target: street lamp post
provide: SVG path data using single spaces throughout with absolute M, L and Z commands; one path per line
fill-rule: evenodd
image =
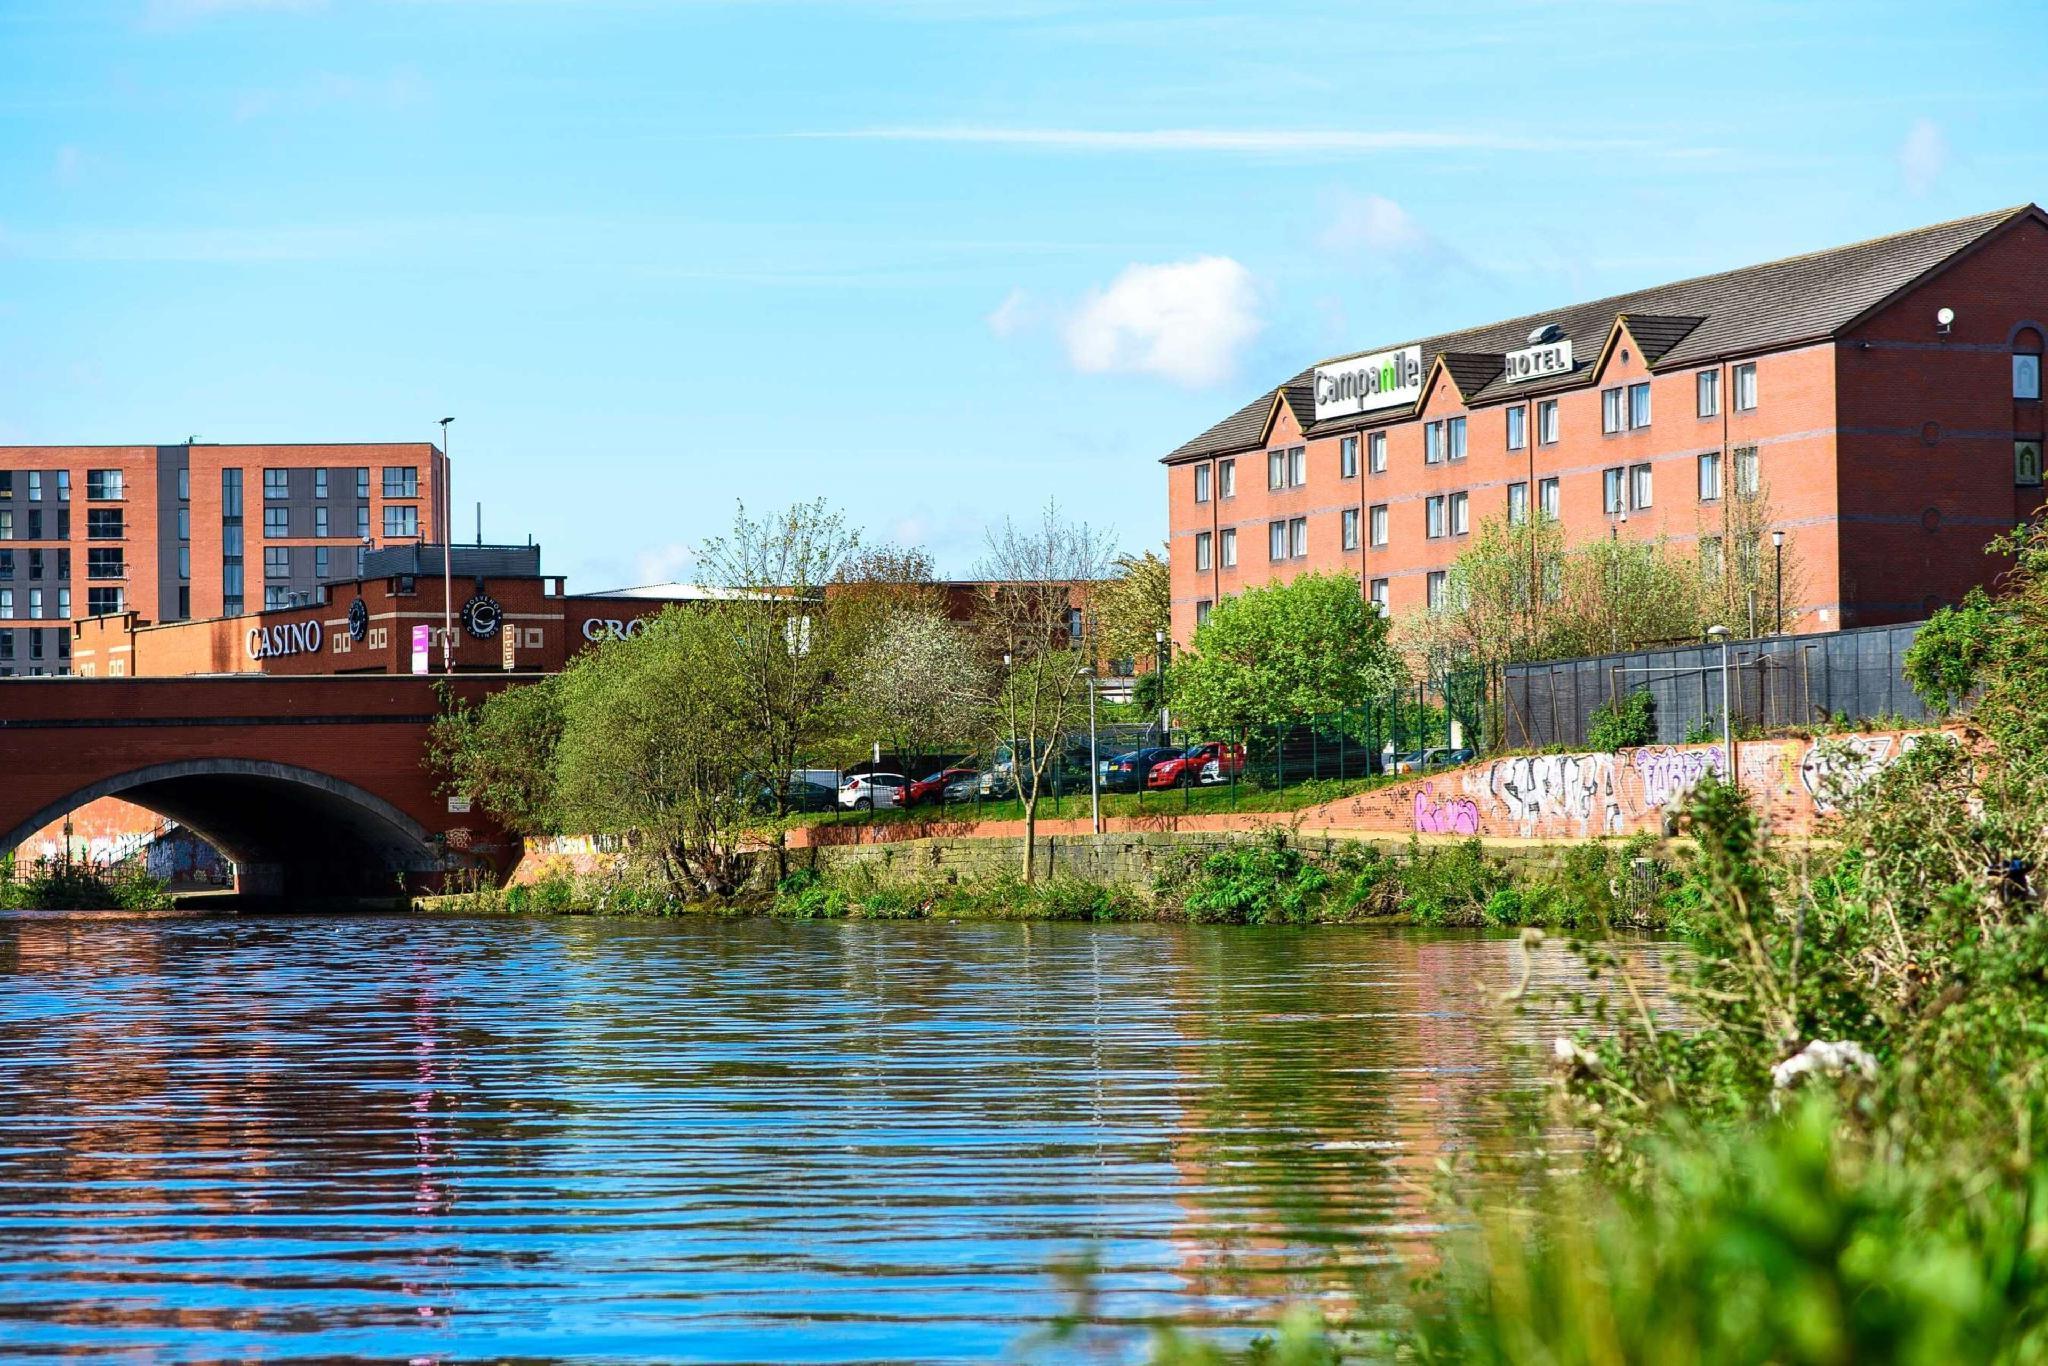
M 1076 671 L 1087 679 L 1089 707 L 1090 760 L 1089 764 L 1091 807 L 1091 827 L 1093 834 L 1101 835 L 1103 828 L 1099 797 L 1099 769 L 1096 704 L 1096 670 L 1090 666 Z
M 1159 742 L 1165 744 L 1170 727 L 1166 688 L 1166 677 L 1169 660 L 1167 632 L 1163 628 L 1155 630 L 1155 642 L 1157 650 L 1157 666 L 1159 697 Z
M 449 472 L 441 491 L 441 502 L 443 539 L 442 546 L 444 565 L 444 626 L 442 650 L 445 674 L 452 674 L 452 659 L 454 640 L 452 625 L 452 556 L 451 552 L 452 532 L 452 464 L 448 459 L 449 436 L 448 429 L 454 418 L 445 417 L 439 421 L 442 438 L 442 455 Z
M 1721 651 L 1721 668 L 1723 715 L 1723 759 L 1730 781 L 1734 780 L 1735 768 L 1732 735 L 1728 643 L 1732 634 L 1729 628 L 1721 625 L 1713 625 L 1708 628 L 1707 637 L 1719 640 Z
M 1786 533 L 1781 528 L 1772 531 L 1772 538 L 1774 549 L 1774 578 L 1775 582 L 1774 595 L 1775 604 L 1774 615 L 1775 619 L 1774 634 L 1782 635 L 1784 627 L 1782 587 L 1782 552 Z

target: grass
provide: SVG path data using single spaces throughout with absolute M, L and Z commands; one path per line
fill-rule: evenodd
M 1151 818 L 1199 814 L 1285 812 L 1306 809 L 1404 780 L 1411 775 L 1306 780 L 1277 789 L 1255 782 L 1133 793 L 1102 793 L 1101 804 L 1105 818 Z M 908 810 L 806 813 L 791 816 L 790 826 L 814 826 L 1005 821 L 1021 821 L 1024 817 L 1023 802 L 1014 798 L 947 805 L 924 805 Z M 1091 808 L 1087 789 L 1041 798 L 1039 819 L 1086 818 Z

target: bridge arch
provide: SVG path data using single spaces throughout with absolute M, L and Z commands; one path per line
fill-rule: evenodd
M 239 892 L 253 896 L 373 895 L 394 893 L 402 883 L 440 870 L 444 864 L 433 834 L 396 806 L 353 783 L 292 764 L 234 758 L 199 758 L 154 764 L 99 779 L 40 809 L 0 836 L 0 850 L 17 847 L 36 831 L 99 797 L 117 797 L 184 825 L 237 864 Z

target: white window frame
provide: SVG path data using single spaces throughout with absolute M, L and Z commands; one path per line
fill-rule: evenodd
M 2038 401 L 2041 397 L 2041 382 L 2042 354 L 2030 352 L 2014 352 L 2013 357 L 2013 399 L 2023 401 Z
M 1719 381 L 1720 375 L 1718 368 L 1698 371 L 1696 375 L 1696 411 L 1698 418 L 1718 417 L 1720 409 Z
M 1340 516 L 1341 548 L 1346 551 L 1356 550 L 1359 544 L 1358 535 L 1359 509 L 1348 507 L 1343 509 Z
M 1555 476 L 1539 480 L 1537 492 L 1537 506 L 1540 514 L 1551 521 L 1561 520 L 1561 480 Z
M 1561 437 L 1561 419 L 1558 399 L 1545 399 L 1537 402 L 1536 438 L 1539 445 L 1553 445 L 1558 443 Z
M 1340 477 L 1346 479 L 1356 478 L 1359 472 L 1359 437 L 1355 434 L 1345 436 L 1340 439 Z
M 1222 567 L 1233 568 L 1237 566 L 1237 533 L 1235 528 L 1225 528 L 1220 533 L 1220 553 Z
M 1731 454 L 1733 489 L 1738 497 L 1755 497 L 1760 488 L 1760 450 L 1754 445 L 1742 445 L 1734 448 Z
M 1368 471 L 1373 474 L 1384 474 L 1387 467 L 1387 433 L 1383 431 L 1374 431 L 1368 435 Z
M 1601 391 L 1603 434 L 1616 434 L 1627 430 L 1626 419 L 1627 412 L 1626 397 L 1626 385 L 1610 387 Z
M 1212 567 L 1212 534 L 1206 531 L 1195 534 L 1195 567 L 1198 572 L 1208 572 Z
M 1617 466 L 1604 468 L 1602 472 L 1603 490 L 1603 512 L 1609 516 L 1618 516 L 1627 509 L 1627 466 Z
M 1739 412 L 1755 411 L 1759 401 L 1757 366 L 1755 362 L 1746 362 L 1733 367 L 1734 411 Z
M 1209 464 L 1205 462 L 1194 465 L 1193 494 L 1194 500 L 1198 505 L 1211 501 L 1210 493 L 1211 473 Z
M 1425 585 L 1426 610 L 1433 614 L 1439 614 L 1446 610 L 1447 603 L 1448 571 L 1437 570 L 1428 572 Z
M 1700 502 L 1715 502 L 1720 500 L 1722 495 L 1722 457 L 1720 451 L 1708 451 L 1698 456 L 1698 497 Z
M 1435 465 L 1443 462 L 1442 428 L 1442 421 L 1432 421 L 1424 423 L 1424 465 Z
M 1510 451 L 1520 451 L 1526 449 L 1528 434 L 1528 411 L 1525 405 L 1516 404 L 1505 409 L 1506 437 L 1506 449 Z
M 1284 450 L 1276 449 L 1268 452 L 1268 465 L 1269 491 L 1277 491 L 1285 487 L 1286 471 L 1286 456 Z
M 1383 548 L 1388 544 L 1389 528 L 1389 505 L 1379 504 L 1371 507 L 1368 514 L 1368 531 L 1369 545 L 1374 548 Z
M 1303 445 L 1288 449 L 1287 456 L 1288 488 L 1304 487 L 1306 483 L 1306 450 Z
M 1648 463 L 1638 463 L 1629 467 L 1628 488 L 1632 510 L 1645 510 L 1653 507 L 1654 483 L 1653 466 Z
M 1426 539 L 1440 539 L 1445 535 L 1447 500 L 1444 495 L 1429 495 L 1425 501 Z
M 1217 482 L 1217 492 L 1220 498 L 1234 498 L 1235 488 L 1235 458 L 1229 458 L 1218 461 Z
M 1525 481 L 1510 482 L 1507 488 L 1507 518 L 1510 526 L 1519 526 L 1527 523 L 1529 512 L 1529 484 Z
M 1369 600 L 1382 617 L 1390 616 L 1390 581 L 1384 577 L 1370 580 L 1369 589 Z
M 1445 419 L 1445 458 L 1449 461 L 1458 461 L 1466 458 L 1468 451 L 1467 428 L 1467 419 L 1461 416 Z
M 1284 519 L 1269 522 L 1269 560 L 1276 563 L 1283 561 L 1287 558 L 1287 536 L 1286 523 Z
M 1630 430 L 1648 429 L 1652 420 L 1652 384 L 1646 380 L 1633 383 L 1627 386 L 1627 402 L 1629 426 Z M 1640 413 L 1637 405 L 1640 398 Z
M 1305 558 L 1308 553 L 1307 519 L 1303 517 L 1297 517 L 1288 522 L 1291 558 Z
M 1460 490 L 1449 495 L 1449 512 L 1450 534 L 1454 536 L 1469 534 L 1469 494 Z

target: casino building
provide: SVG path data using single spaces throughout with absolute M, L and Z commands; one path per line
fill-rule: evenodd
M 1449 569 L 1486 519 L 1555 518 L 1572 542 L 1609 535 L 1666 540 L 1697 555 L 1708 573 L 1724 561 L 1722 508 L 1759 491 L 1802 569 L 1804 597 L 1784 605 L 1789 630 L 1828 630 L 1917 619 L 1997 573 L 1983 545 L 2043 504 L 2041 359 L 2048 328 L 2048 215 L 2030 204 L 1815 253 L 1585 302 L 1447 334 L 1385 344 L 1307 367 L 1167 455 L 1174 636 L 1183 644 L 1215 601 L 1244 588 L 1319 570 L 1355 574 L 1366 597 L 1397 616 L 1440 606 Z
M 436 539 L 448 493 L 448 458 L 432 443 L 221 445 L 194 441 L 176 445 L 0 447 L 0 677 L 71 673 L 71 626 L 86 619 L 135 613 L 157 622 L 225 616 L 308 601 L 322 582 L 355 574 L 365 548 Z

